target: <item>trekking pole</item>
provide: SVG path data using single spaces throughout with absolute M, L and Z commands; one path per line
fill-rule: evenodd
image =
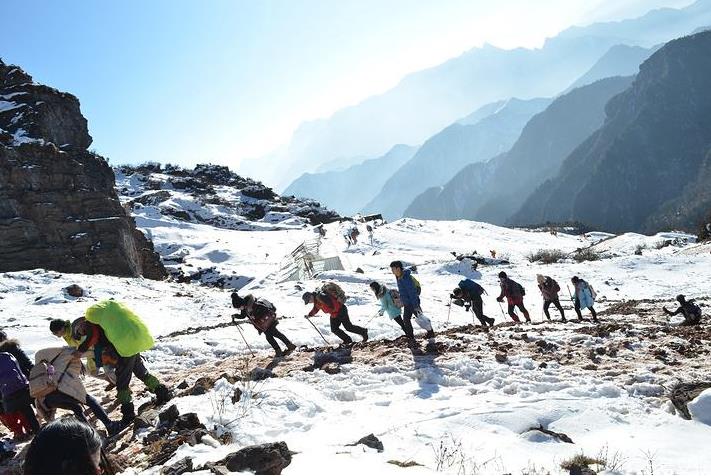
M 503 308 L 500 302 L 497 301 L 499 307 L 502 315 L 502 319 L 503 318 L 505 322 L 506 320 L 506 315 L 503 310 Z
M 248 343 L 241 329 L 239 324 L 233 321 L 233 322 L 237 328 L 238 331 L 246 345 L 250 352 L 253 357 L 255 356 L 255 354 L 251 347 Z
M 321 332 L 310 319 L 307 318 L 307 320 L 314 328 L 324 341 L 329 347 L 331 345 L 325 338 Z
M 369 323 L 375 319 L 375 318 L 380 316 L 380 314 L 376 314 L 376 315 L 372 317 L 366 322 L 365 327 L 367 327 Z
M 450 294 L 450 300 L 448 306 L 449 307 L 447 319 L 446 323 L 448 326 L 450 319 L 451 311 L 452 299 Z

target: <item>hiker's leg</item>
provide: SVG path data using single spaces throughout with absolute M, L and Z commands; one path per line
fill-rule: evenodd
M 431 320 L 420 311 L 415 313 L 414 318 L 415 321 L 420 328 L 428 332 L 433 330 Z
M 508 304 L 508 313 L 511 318 L 516 322 L 520 322 L 519 318 L 518 317 L 515 312 L 515 305 L 510 302 Z
M 275 339 L 274 330 L 275 330 L 272 326 L 265 331 L 264 332 L 265 337 L 267 341 L 271 346 L 276 353 L 278 355 L 282 354 L 281 348 L 279 346 Z
M 517 305 L 526 320 L 526 321 L 530 322 L 530 318 L 529 313 L 525 307 L 523 303 L 523 300 L 521 300 Z
M 483 302 L 480 296 L 475 296 L 471 302 L 471 310 L 472 312 L 484 327 L 487 325 L 487 317 L 483 315 Z
M 87 394 L 86 397 L 86 403 L 89 408 L 99 421 L 108 429 L 112 422 L 108 415 L 103 408 L 95 398 L 91 395 Z
M 274 337 L 282 341 L 287 347 L 288 348 L 293 348 L 295 347 L 293 343 L 282 333 L 277 329 L 276 325 L 272 325 L 271 330 Z
M 576 297 L 574 301 L 574 308 L 576 313 L 578 317 L 578 319 L 583 320 L 581 312 L 580 303 L 579 299 Z
M 58 408 L 72 411 L 77 419 L 87 423 L 83 410 L 79 402 L 71 396 L 64 394 L 58 391 L 54 391 L 46 396 L 44 399 L 45 406 L 49 408 Z
M 350 320 L 346 306 L 343 306 L 340 314 L 342 323 L 345 330 L 349 332 L 358 334 L 367 339 L 367 330 L 360 326 L 353 324 Z
M 29 403 L 20 410 L 22 417 L 22 421 L 23 427 L 30 430 L 34 434 L 38 432 L 40 428 L 40 425 L 37 419 L 34 411 L 32 406 Z
M 593 320 L 597 320 L 597 314 L 593 307 L 591 305 L 588 309 L 590 310 Z
M 565 320 L 565 313 L 563 308 L 559 300 L 557 298 L 553 303 L 556 307 L 560 313 L 562 319 Z
M 404 323 L 401 316 L 398 316 L 393 319 L 405 333 L 406 336 L 406 334 L 404 324 Z
M 340 316 L 338 317 L 330 319 L 330 324 L 331 332 L 338 337 L 345 343 L 351 343 L 352 341 L 351 337 L 343 331 L 340 327 L 341 323 Z
M 543 310 L 545 317 L 546 315 L 547 320 L 551 320 L 551 318 L 549 312 L 549 307 L 552 302 L 553 301 L 545 300 L 544 301 L 543 306 Z
M 414 335 L 411 320 L 414 311 L 413 307 L 409 306 L 405 306 L 403 309 L 403 319 L 402 317 L 403 325 L 403 329 L 407 337 L 414 340 Z

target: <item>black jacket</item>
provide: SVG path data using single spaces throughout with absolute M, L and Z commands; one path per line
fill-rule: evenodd
M 28 357 L 20 347 L 18 342 L 13 339 L 9 339 L 0 343 L 0 352 L 6 352 L 11 354 L 17 361 L 23 374 L 28 378 L 33 365 L 32 361 Z

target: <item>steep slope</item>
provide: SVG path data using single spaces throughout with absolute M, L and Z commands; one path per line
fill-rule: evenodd
M 150 242 L 137 230 L 133 221 L 120 204 L 114 188 L 114 174 L 105 159 L 87 150 L 92 141 L 76 97 L 33 82 L 31 77 L 20 68 L 0 62 L 0 244 L 0 272 L 38 268 L 45 268 L 63 272 L 96 273 L 124 276 L 142 276 L 162 280 L 166 273 Z
M 329 118 L 305 123 L 296 130 L 286 151 L 270 156 L 271 166 L 265 168 L 262 160 L 246 163 L 243 170 L 247 175 L 257 177 L 278 186 L 280 190 L 304 172 L 312 172 L 321 164 L 339 157 L 380 156 L 397 143 L 419 144 L 448 125 L 484 104 L 507 97 L 551 97 L 562 91 L 588 70 L 611 47 L 618 44 L 628 44 L 649 47 L 689 33 L 696 28 L 711 24 L 711 6 L 707 0 L 683 9 L 661 9 L 636 19 L 571 28 L 545 43 L 544 48 L 531 50 L 523 49 L 503 50 L 490 46 L 475 49 L 433 68 L 409 75 L 394 88 L 383 94 L 369 98 L 355 106 L 342 109 Z
M 515 217 L 516 222 L 523 223 L 575 219 L 609 230 L 636 230 L 643 231 L 669 227 L 693 228 L 711 203 L 709 170 L 711 153 L 711 97 L 708 93 L 708 85 L 711 80 L 711 32 L 704 32 L 668 43 L 643 64 L 631 88 L 610 102 L 606 109 L 607 119 L 603 127 L 575 150 L 566 160 L 559 175 L 540 187 Z
M 285 189 L 284 195 L 293 195 L 299 197 L 309 197 L 320 201 L 344 215 L 352 216 L 359 211 L 377 195 L 388 178 L 415 154 L 417 147 L 402 145 L 397 145 L 382 157 L 365 161 L 360 164 L 351 166 L 345 170 L 311 174 L 307 173 L 301 176 Z
M 444 184 L 466 165 L 487 160 L 509 149 L 517 139 L 528 120 L 547 106 L 551 100 L 538 98 L 530 100 L 511 99 L 489 116 L 472 125 L 453 124 L 426 141 L 412 158 L 387 180 L 379 194 L 363 209 L 367 212 L 380 213 L 388 219 L 399 218 L 413 199 L 422 191 L 432 186 Z
M 640 64 L 646 60 L 657 48 L 645 48 L 637 46 L 620 45 L 616 45 L 609 49 L 593 66 L 593 67 L 571 85 L 566 92 L 568 92 L 576 88 L 590 84 L 601 79 L 618 76 L 630 76 L 634 75 L 638 72 Z
M 558 98 L 545 110 L 531 119 L 510 151 L 498 156 L 486 163 L 469 165 L 462 170 L 440 190 L 430 190 L 415 199 L 405 212 L 407 216 L 444 219 L 457 218 L 479 219 L 504 224 L 511 214 L 517 211 L 527 196 L 546 179 L 556 174 L 562 162 L 572 150 L 604 123 L 604 107 L 610 98 L 624 90 L 632 82 L 631 78 L 609 78 L 574 90 Z

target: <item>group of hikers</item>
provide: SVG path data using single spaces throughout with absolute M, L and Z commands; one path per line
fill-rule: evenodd
M 34 365 L 15 340 L 9 339 L 5 332 L 0 331 L 0 420 L 13 434 L 15 440 L 24 441 L 41 431 L 48 434 L 35 437 L 27 454 L 25 469 L 26 474 L 40 474 L 47 471 L 46 461 L 33 457 L 38 451 L 37 446 L 48 445 L 53 435 L 82 434 L 86 444 L 100 440 L 84 415 L 84 407 L 88 408 L 111 436 L 126 428 L 136 417 L 129 384 L 134 374 L 154 396 L 155 405 L 160 405 L 172 399 L 174 392 L 148 371 L 140 353 L 153 347 L 154 341 L 142 320 L 121 302 L 106 299 L 88 308 L 84 315 L 72 321 L 56 319 L 51 321 L 49 327 L 53 335 L 64 340 L 67 346 L 39 350 L 34 354 Z M 410 345 L 415 345 L 412 320 L 425 331 L 424 339 L 432 339 L 435 335 L 431 321 L 422 311 L 420 297 L 422 287 L 412 272 L 417 268 L 406 268 L 401 261 L 392 261 L 390 269 L 396 280 L 397 290 L 374 280 L 367 285 L 380 304 L 378 315 L 388 315 L 402 330 Z M 354 341 L 350 334 L 360 335 L 362 342 L 368 341 L 368 330 L 351 322 L 344 292 L 336 283 L 328 282 L 313 292 L 303 292 L 303 303 L 311 308 L 305 317 L 310 318 L 321 312 L 330 315 L 330 329 L 346 346 Z M 232 306 L 241 312 L 233 315 L 233 321 L 245 319 L 264 335 L 278 357 L 295 350 L 296 345 L 277 329 L 278 321 L 275 306 L 265 298 L 231 293 Z M 472 279 L 462 279 L 450 295 L 450 313 L 452 304 L 464 307 L 487 329 L 494 325 L 495 319 L 484 314 L 483 295 L 487 291 Z M 499 304 L 506 300 L 509 317 L 516 323 L 521 323 L 517 309 L 528 323 L 532 320 L 524 304 L 525 288 L 502 271 L 498 274 L 500 291 L 496 299 Z M 106 390 L 116 389 L 116 402 L 120 405 L 121 420 L 112 421 L 99 401 L 87 392 L 81 379 L 85 369 L 93 376 L 107 381 Z M 598 321 L 594 306 L 596 293 L 592 286 L 578 276 L 572 276 L 573 291 L 570 296 L 578 318 L 582 319 L 582 310 L 588 308 L 593 321 Z M 552 304 L 558 309 L 562 321 L 567 322 L 559 296 L 561 286 L 550 276 L 537 275 L 536 279 L 543 301 L 543 311 L 547 319 L 551 319 L 549 308 Z M 685 317 L 682 325 L 697 325 L 701 318 L 701 310 L 695 302 L 678 295 L 679 307 L 674 311 L 662 308 L 670 316 L 681 314 Z M 73 422 L 54 421 L 55 409 L 70 410 L 77 419 Z M 99 445 L 92 444 L 92 460 L 85 464 L 98 466 Z M 38 417 L 50 423 L 41 430 Z M 277 340 L 281 341 L 285 347 L 281 348 Z

